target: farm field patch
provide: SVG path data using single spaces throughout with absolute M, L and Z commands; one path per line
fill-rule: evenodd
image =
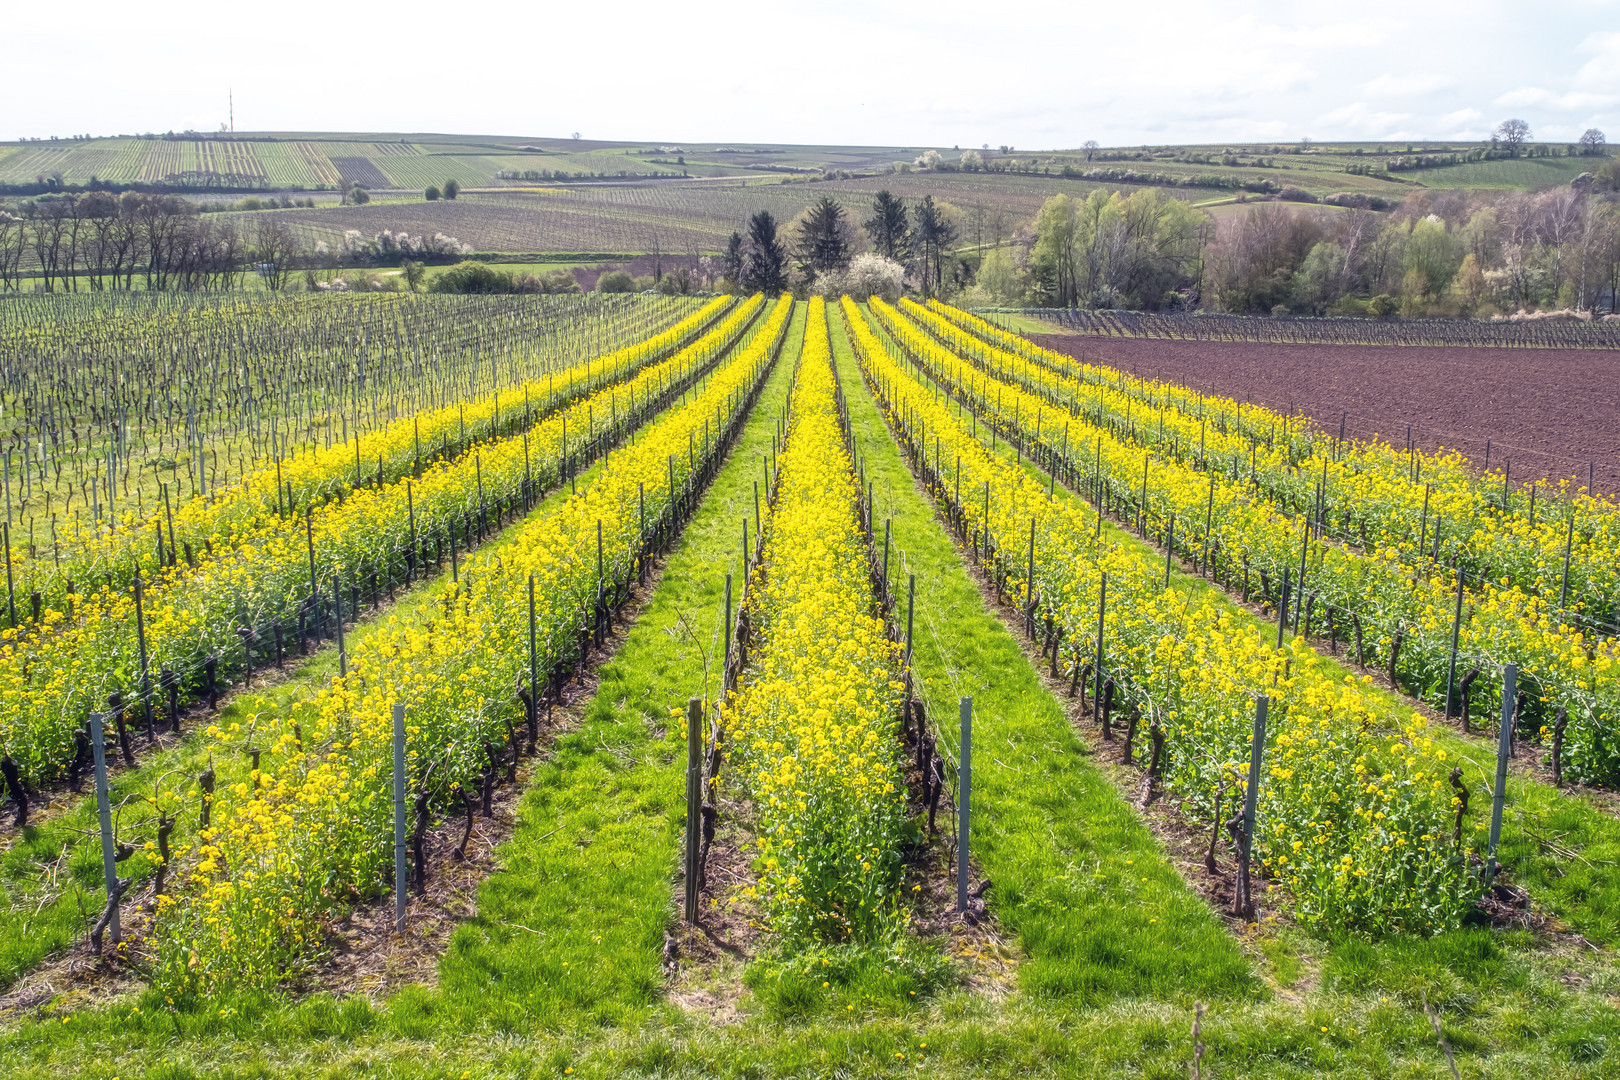
M 1597 490 L 1620 489 L 1620 353 L 1610 350 L 1483 349 L 1462 347 L 1280 344 L 1035 334 L 1032 338 L 1046 347 L 1139 375 L 1310 416 L 1326 430 L 1336 431 L 1346 413 L 1347 435 L 1365 439 L 1375 434 L 1404 446 L 1408 424 L 1418 445 L 1431 451 L 1444 446 L 1483 462 L 1487 439 L 1492 440 L 1492 464 L 1508 457 L 1520 478 L 1585 476 L 1587 462 L 1594 462 Z
M 1268 399 L 1283 371 L 1361 355 L 1366 409 L 1386 409 L 1400 359 L 1469 358 L 1465 379 L 1525 362 L 1541 381 L 1596 393 L 1609 352 L 1337 347 L 1321 362 L 1286 344 L 1271 367 L 1239 359 L 1257 345 L 1051 335 L 1056 352 L 940 302 L 769 297 L 361 298 L 157 305 L 79 297 L 20 309 L 9 339 L 43 379 L 71 353 L 111 381 L 122 353 L 230 356 L 230 378 L 176 364 L 202 418 L 113 424 L 88 386 L 16 428 L 15 444 L 76 450 L 85 481 L 156 452 L 235 448 L 230 475 L 202 473 L 170 517 L 138 480 L 104 489 L 123 512 L 66 574 L 29 551 L 54 619 L 20 608 L 7 701 L 70 689 L 0 738 L 39 800 L 28 829 L 0 828 L 0 1055 L 21 1077 L 376 1076 L 1202 1076 L 1414 1075 L 1605 1077 L 1619 1067 L 1619 802 L 1610 786 L 1614 635 L 1553 620 L 1462 648 L 1495 687 L 1508 660 L 1549 688 L 1507 725 L 1500 849 L 1491 828 L 1497 702 L 1477 688 L 1472 731 L 1436 714 L 1432 674 L 1447 645 L 1426 600 L 1451 558 L 1469 572 L 1467 625 L 1546 611 L 1564 559 L 1571 610 L 1609 619 L 1614 502 L 1512 481 L 1472 460 L 1337 437 L 1338 413 Z M 116 795 L 126 946 L 118 961 L 87 942 L 106 874 L 79 706 L 101 716 Z M 184 651 L 185 732 L 145 734 L 144 705 L 169 720 L 168 671 Z M 1123 345 L 1188 347 L 1176 370 L 1135 374 Z M 169 610 L 193 581 L 244 603 L 196 605 L 188 633 Z M 1366 643 L 1323 612 L 1386 605 Z M 598 201 L 638 229 L 663 211 L 605 190 Z M 405 867 L 406 936 L 389 935 L 397 856 Z M 319 651 L 291 680 L 273 672 L 309 638 Z M 1570 738 L 1532 725 L 1567 703 Z M 448 907 L 432 888 L 453 870 L 467 886 Z M 840 182 L 748 188 L 793 198 Z M 1403 391 L 1439 399 L 1447 379 L 1431 375 Z M 72 653 L 103 618 L 109 644 Z M 1320 377 L 1323 398 L 1347 392 L 1350 377 Z M 276 633 L 252 615 L 274 591 Z M 487 196 L 486 210 L 552 196 Z

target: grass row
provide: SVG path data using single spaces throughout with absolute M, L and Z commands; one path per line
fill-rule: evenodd
M 1585 1080 L 1620 1069 L 1620 976 L 1609 957 L 1539 948 L 1529 935 L 1475 931 L 1428 940 L 1320 942 L 1269 929 L 1243 951 L 1176 876 L 1145 827 L 1110 785 L 976 585 L 911 479 L 851 366 L 846 342 L 835 328 L 835 348 L 879 514 L 895 519 L 896 567 L 918 572 L 917 663 L 932 713 L 949 733 L 957 695 L 974 694 L 976 707 L 976 861 L 994 881 L 990 907 L 1024 947 L 1019 993 L 1006 997 L 961 985 L 903 1009 L 863 1000 L 849 986 L 791 1023 L 746 1003 L 730 1023 L 711 1023 L 660 1001 L 659 932 L 670 918 L 682 804 L 680 744 L 668 713 L 702 684 L 703 666 L 684 630 L 693 626 L 706 646 L 717 634 L 724 572 L 739 565 L 740 517 L 752 510 L 752 478 L 789 384 L 790 345 L 741 441 L 670 560 L 650 604 L 609 663 L 583 721 L 537 769 L 518 832 L 442 964 L 440 988 L 407 988 L 389 1001 L 237 998 L 193 1014 L 151 1013 L 132 1003 L 27 1020 L 0 1037 L 0 1058 L 14 1077 L 367 1077 L 671 1077 L 854 1076 L 1023 1077 L 1028 1075 L 1186 1077 L 1193 1052 L 1191 998 L 1217 997 L 1202 1026 L 1204 1076 L 1302 1077 L 1318 1075 L 1432 1077 L 1449 1075 L 1420 1000 L 1434 1003 L 1463 1075 Z M 1180 967 L 1164 975 L 1132 963 L 1138 950 Z

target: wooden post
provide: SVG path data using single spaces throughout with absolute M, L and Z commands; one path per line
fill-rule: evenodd
M 1561 611 L 1566 607 L 1569 583 L 1569 574 L 1575 518 L 1574 510 L 1572 505 L 1566 538 L 1566 546 L 1563 563 L 1562 580 L 1559 605 Z
M 908 669 L 910 665 L 913 652 L 913 625 L 915 590 L 915 574 L 911 572 L 908 576 L 908 601 L 904 661 Z
M 1172 566 L 1175 517 L 1172 513 L 1167 522 L 1166 535 L 1165 588 L 1170 588 Z
M 313 507 L 306 509 L 306 531 L 309 568 L 309 594 L 312 613 L 316 619 L 315 636 L 320 637 L 320 621 L 318 613 L 319 595 L 313 539 L 313 528 L 312 519 Z
M 695 924 L 698 918 L 700 817 L 702 776 L 701 767 L 701 748 L 702 702 L 700 698 L 694 697 L 689 699 L 687 711 L 688 731 L 686 794 L 685 855 L 685 897 L 684 914 L 687 922 Z
M 15 627 L 17 623 L 15 604 L 14 580 L 12 564 L 9 525 L 9 520 L 3 524 L 4 532 L 4 555 L 6 563 L 6 572 L 8 592 L 9 625 Z
M 143 705 L 147 732 L 149 740 L 155 739 L 155 730 L 151 692 L 150 672 L 144 621 L 143 589 L 138 566 L 134 582 L 134 589 L 140 669 L 140 689 Z
M 114 838 L 112 830 L 105 750 L 104 717 L 92 710 L 89 717 L 90 734 L 94 768 L 105 887 L 109 898 L 111 940 L 115 946 L 122 941 L 117 899 L 118 885 Z
M 1106 612 L 1106 593 L 1107 577 L 1106 572 L 1101 575 L 1097 639 L 1095 660 L 1093 669 L 1094 683 L 1093 701 L 1094 715 L 1102 696 L 1105 618 Z
M 1285 567 L 1278 604 L 1278 625 L 1275 649 L 1280 652 L 1283 644 L 1288 619 L 1289 601 L 1291 591 L 1290 568 Z
M 1252 853 L 1252 842 L 1256 822 L 1258 789 L 1261 781 L 1264 747 L 1266 733 L 1269 699 L 1268 695 L 1259 695 L 1256 699 L 1256 706 L 1251 743 L 1251 754 L 1245 795 L 1243 823 L 1245 834 L 1245 845 Z
M 535 580 L 532 572 L 528 576 L 529 671 L 530 677 L 530 714 L 528 718 L 529 750 L 534 751 L 538 734 L 539 700 L 536 624 Z
M 1031 518 L 1025 604 L 1027 630 L 1033 639 L 1035 633 L 1032 608 L 1034 602 L 1033 591 L 1033 581 L 1035 565 L 1036 519 L 1033 515 Z
M 724 615 L 723 627 L 724 645 L 722 656 L 722 701 L 731 690 L 729 660 L 732 638 L 733 575 L 728 571 L 725 582 Z
M 958 815 L 958 840 L 956 858 L 957 912 L 967 912 L 969 899 L 968 868 L 970 849 L 971 757 L 972 733 L 972 697 L 962 697 L 959 702 L 960 738 Z
M 407 851 L 405 798 L 406 776 L 406 736 L 404 719 L 405 709 L 403 704 L 396 702 L 392 709 L 393 732 L 393 780 L 392 778 L 395 888 L 394 904 L 396 932 L 404 932 L 408 890 Z
M 416 526 L 414 514 L 414 499 L 411 482 L 407 479 L 406 486 L 409 521 L 409 556 L 407 562 L 407 583 L 413 582 L 415 574 L 418 548 Z
M 1444 717 L 1448 722 L 1453 714 L 1453 699 L 1458 653 L 1460 626 L 1464 595 L 1464 571 L 1459 561 L 1456 571 L 1457 575 L 1456 598 L 1446 685 L 1446 692 Z
M 1499 735 L 1486 872 L 1486 887 L 1490 888 L 1498 869 L 1497 857 L 1505 798 L 1505 786 L 1517 696 L 1517 665 L 1508 662 L 1504 669 L 1501 721 Z
M 889 588 L 889 559 L 892 525 L 892 518 L 886 518 L 885 525 L 885 535 L 882 576 L 882 584 L 886 600 L 892 600 L 892 595 Z
M 346 649 L 343 628 L 343 619 L 341 607 L 341 588 L 338 574 L 334 574 L 334 615 L 335 631 L 339 652 L 340 677 L 347 677 Z

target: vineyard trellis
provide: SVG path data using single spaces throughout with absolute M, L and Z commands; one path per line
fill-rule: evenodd
M 1593 349 L 1620 349 L 1620 320 L 1538 319 L 1527 320 L 1421 319 L 1386 320 L 1340 317 L 1271 317 L 1201 312 L 1184 315 L 1115 310 L 1094 311 L 1061 308 L 1053 309 L 1018 309 L 1018 314 L 1043 318 L 1069 330 L 1095 336 L 1158 338 L 1178 340 L 1308 344 L 1357 344 L 1410 346 L 1463 346 L 1480 348 Z M 1000 315 L 1000 309 L 980 309 L 981 314 Z
M 139 521 L 143 529 L 156 513 L 193 498 L 215 496 L 258 468 L 353 441 L 406 417 L 456 402 L 476 402 L 664 329 L 693 308 L 690 300 L 641 301 L 620 297 L 324 297 L 288 295 L 271 299 L 150 293 L 16 298 L 0 301 L 0 442 L 14 562 L 56 566 L 64 555 Z
M 1049 469 L 1100 507 L 1110 508 L 1145 537 L 1153 536 L 1231 587 L 1241 571 L 1243 599 L 1251 598 L 1251 573 L 1258 576 L 1256 596 L 1309 637 L 1314 627 L 1327 634 L 1335 652 L 1338 636 L 1354 635 L 1357 662 L 1379 658 L 1392 681 L 1439 700 L 1450 717 L 1460 688 L 1466 718 L 1468 684 L 1478 675 L 1515 662 L 1538 692 L 1517 704 L 1518 723 L 1533 733 L 1558 733 L 1557 755 L 1575 777 L 1612 783 L 1620 773 L 1616 726 L 1620 719 L 1620 655 L 1615 638 L 1584 636 L 1548 612 L 1545 603 L 1500 583 L 1473 577 L 1429 563 L 1417 568 L 1403 567 L 1392 552 L 1366 554 L 1326 536 L 1319 502 L 1294 507 L 1297 521 L 1284 517 L 1263 489 L 1256 492 L 1243 454 L 1183 463 L 1138 446 L 1124 424 L 1104 426 L 1085 407 L 1090 401 L 1029 392 L 962 361 L 896 311 L 875 300 L 872 311 L 914 362 L 967 412 Z M 1487 679 L 1474 690 L 1476 706 L 1489 708 L 1494 680 Z M 939 317 L 913 305 L 913 312 L 943 331 Z M 1291 572 L 1294 591 L 1286 596 L 1284 583 Z M 1459 687 L 1458 649 L 1466 679 Z

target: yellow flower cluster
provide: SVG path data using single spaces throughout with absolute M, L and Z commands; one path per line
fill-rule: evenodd
M 722 710 L 729 757 L 758 814 L 760 878 L 755 892 L 766 900 L 771 927 L 792 942 L 870 940 L 903 914 L 899 903 L 900 849 L 906 822 L 896 729 L 903 686 L 898 679 L 899 654 L 876 610 L 869 572 L 868 543 L 858 521 L 856 480 L 842 429 L 830 353 L 825 301 L 812 299 L 770 515 L 765 521 L 762 559 L 751 583 L 748 605 L 760 642 L 736 692 Z
M 315 506 L 305 520 L 266 516 L 241 529 L 196 568 L 167 569 L 145 584 L 144 613 L 151 686 L 165 667 L 192 676 L 208 656 L 222 657 L 226 671 L 239 665 L 242 645 L 236 629 L 263 627 L 275 620 L 288 621 L 287 648 L 293 645 L 298 610 L 310 594 L 312 562 L 321 594 L 329 597 L 333 578 L 348 585 L 363 571 L 401 576 L 413 538 L 464 533 L 469 514 L 519 497 L 527 482 L 549 487 L 558 479 L 563 453 L 610 433 L 630 414 L 711 362 L 733 343 L 765 304 L 757 297 L 741 305 L 683 350 L 560 410 L 525 432 L 482 445 L 459 459 L 436 462 L 410 482 L 357 490 L 344 499 Z M 65 614 L 49 612 L 43 625 L 13 647 L 20 662 L 0 667 L 0 745 L 36 783 L 59 773 L 74 754 L 73 730 L 115 690 L 129 698 L 139 690 L 140 664 L 133 591 L 103 594 Z
M 1367 660 L 1387 662 L 1399 639 L 1398 669 L 1409 684 L 1427 688 L 1443 707 L 1455 607 L 1455 580 L 1439 574 L 1414 575 L 1392 543 L 1369 549 L 1323 537 L 1287 516 L 1273 498 L 1255 490 L 1245 471 L 1225 471 L 1216 452 L 1202 469 L 1163 451 L 1168 440 L 1149 450 L 1119 433 L 1118 425 L 1098 425 L 1081 400 L 1056 392 L 1050 373 L 995 349 L 1005 379 L 945 352 L 912 320 L 877 300 L 872 306 L 885 326 L 939 383 L 966 393 L 997 429 L 1037 444 L 1091 484 L 1101 479 L 1112 502 L 1141 510 L 1146 497 L 1146 519 L 1164 538 L 1166 522 L 1176 522 L 1173 545 L 1195 561 L 1211 555 L 1230 572 L 1265 573 L 1274 584 L 1288 568 L 1296 586 L 1303 577 L 1306 599 L 1300 614 L 1315 614 L 1317 631 L 1325 631 L 1329 607 L 1337 612 L 1334 635 L 1362 640 Z M 1565 749 L 1571 775 L 1609 783 L 1620 777 L 1620 639 L 1596 637 L 1562 623 L 1547 601 L 1502 580 L 1468 587 L 1459 642 L 1458 678 L 1477 666 L 1484 675 L 1470 693 L 1473 715 L 1488 714 L 1499 699 L 1501 665 L 1512 661 L 1539 691 L 1524 720 L 1551 722 L 1556 709 L 1567 710 L 1569 731 Z M 934 331 L 952 324 L 914 304 L 908 310 Z
M 528 426 L 524 420 L 626 380 L 648 364 L 691 340 L 720 315 L 731 299 L 719 296 L 673 326 L 612 352 L 557 371 L 514 388 L 407 416 L 372 432 L 262 466 L 230 486 L 171 507 L 172 514 L 159 505 L 140 515 L 131 509 L 120 513 L 118 528 L 88 535 L 59 562 L 46 557 L 31 565 L 24 551 L 13 548 L 13 575 L 39 591 L 46 606 L 65 611 L 70 601 L 95 603 L 109 588 L 122 592 L 132 583 L 137 567 L 144 576 L 157 577 L 164 569 L 157 561 L 159 536 L 171 561 L 184 544 L 204 560 L 209 547 L 231 548 L 263 527 L 266 516 L 296 512 L 359 487 L 381 486 L 412 476 L 424 459 L 457 457 L 478 444 Z M 70 581 L 80 590 L 70 599 Z
M 1013 379 L 1069 404 L 1158 455 L 1244 476 L 1284 511 L 1322 519 L 1333 534 L 1373 553 L 1393 552 L 1408 567 L 1429 561 L 1449 565 L 1455 555 L 1467 569 L 1557 604 L 1566 594 L 1563 563 L 1569 554 L 1566 622 L 1579 615 L 1599 634 L 1614 634 L 1620 609 L 1620 505 L 1597 497 L 1573 478 L 1533 493 L 1510 487 L 1506 505 L 1501 471 L 1480 472 L 1457 451 L 1424 452 L 1397 447 L 1379 439 L 1342 441 L 1305 418 L 1084 363 L 1010 333 L 981 318 L 932 300 L 926 309 L 903 300 L 902 307 L 949 347 L 1005 379 Z
M 1399 728 L 1375 712 L 1356 680 L 1337 681 L 1300 638 L 1278 649 L 1214 601 L 1164 585 L 1162 566 L 1128 548 L 1096 540 L 1096 514 L 1076 502 L 1057 500 L 1020 468 L 994 454 L 971 431 L 971 424 L 888 352 L 859 307 L 843 301 L 857 352 L 873 390 L 939 499 L 949 504 L 971 538 L 990 537 L 997 570 L 1022 599 L 1032 523 L 1036 542 L 1034 589 L 1040 615 L 1055 619 L 1058 653 L 1070 674 L 1096 656 L 1099 607 L 1106 574 L 1103 670 L 1116 683 L 1116 724 L 1133 708 L 1139 713 L 1138 747 L 1154 727 L 1164 738 L 1163 780 L 1196 820 L 1229 819 L 1242 801 L 1256 695 L 1272 699 L 1265 779 L 1260 791 L 1255 851 L 1261 870 L 1289 887 L 1301 919 L 1318 926 L 1433 931 L 1459 924 L 1475 883 L 1466 850 L 1450 842 L 1450 794 L 1421 719 Z M 924 366 L 948 368 L 956 361 L 937 343 L 921 339 L 907 344 L 934 353 Z
M 206 990 L 225 982 L 267 985 L 287 976 L 316 947 L 319 918 L 387 887 L 392 854 L 392 706 L 406 706 L 410 798 L 425 786 L 437 806 L 456 797 L 457 788 L 474 783 L 488 763 L 486 746 L 506 747 L 518 709 L 513 687 L 527 685 L 530 671 L 529 582 L 534 581 L 537 656 L 541 683 L 576 657 L 600 588 L 611 594 L 628 578 L 645 533 L 667 517 L 709 455 L 718 452 L 723 427 L 740 419 L 769 368 L 792 311 L 792 298 L 783 296 L 749 341 L 723 360 L 698 391 L 605 459 L 600 477 L 559 506 L 526 521 L 500 549 L 471 558 L 458 582 L 434 589 L 416 618 L 391 617 L 351 655 L 349 671 L 312 699 L 284 712 L 253 715 L 247 730 L 216 731 L 221 751 L 239 752 L 245 740 L 260 750 L 259 769 L 220 789 L 215 809 L 214 870 L 196 868 L 182 895 L 166 907 L 153 933 L 159 952 L 155 982 L 180 990 Z

